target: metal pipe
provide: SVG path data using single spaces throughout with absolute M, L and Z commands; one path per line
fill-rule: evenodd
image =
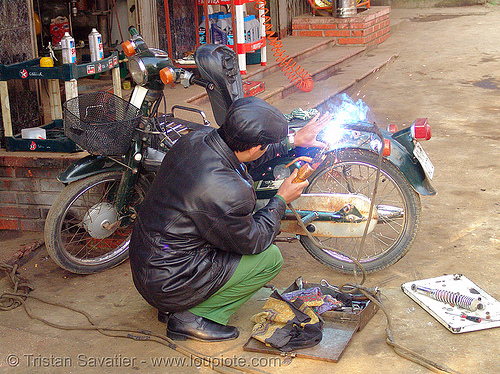
M 318 212 L 314 211 L 313 212 L 303 217 L 302 216 L 302 221 L 306 226 L 313 221 L 318 218 L 319 218 L 319 216 Z
M 320 212 L 312 211 L 300 210 L 296 212 L 301 216 L 302 220 L 308 216 L 315 220 L 326 221 L 338 221 L 346 219 L 343 215 L 337 213 L 327 212 Z M 295 216 L 291 210 L 287 209 L 283 219 L 290 220 L 296 220 Z
M 97 0 L 96 4 L 98 12 L 97 19 L 98 29 L 102 36 L 102 41 L 103 47 L 109 47 L 109 32 L 107 12 L 108 11 L 107 4 L 107 0 Z

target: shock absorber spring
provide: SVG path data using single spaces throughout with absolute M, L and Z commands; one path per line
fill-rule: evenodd
M 261 16 L 264 20 L 266 37 L 272 47 L 271 51 L 274 52 L 273 56 L 274 56 L 285 76 L 299 89 L 304 92 L 308 92 L 312 90 L 313 86 L 313 80 L 311 74 L 292 59 L 294 58 L 288 55 L 284 56 L 286 52 L 283 48 L 282 41 L 276 36 L 274 36 L 275 33 L 271 30 L 273 26 L 270 22 L 271 18 L 268 14 L 269 10 L 266 6 L 266 0 L 255 0 L 255 8 L 258 10 L 263 10 L 264 12 Z
M 453 306 L 457 306 L 471 311 L 475 311 L 478 309 L 483 310 L 483 305 L 480 298 L 475 298 L 460 294 L 459 292 L 454 292 L 438 289 L 431 289 L 426 287 L 418 286 L 414 284 L 411 287 L 412 291 L 417 291 L 426 295 L 434 299 L 442 302 L 447 303 Z

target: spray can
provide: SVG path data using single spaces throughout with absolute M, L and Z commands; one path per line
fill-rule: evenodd
M 221 13 L 223 14 L 218 14 L 217 19 L 217 26 L 228 35 L 233 33 L 232 32 L 232 24 L 231 13 Z
M 76 63 L 76 51 L 74 38 L 70 36 L 69 32 L 65 32 L 65 33 L 62 39 L 61 38 L 62 56 L 63 64 Z
M 101 60 L 105 57 L 104 56 L 102 41 L 102 36 L 94 27 L 89 35 L 89 44 L 91 59 L 91 61 L 96 61 Z

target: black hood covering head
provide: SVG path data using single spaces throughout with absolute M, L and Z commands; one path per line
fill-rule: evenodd
M 288 124 L 286 119 L 282 113 L 276 108 L 263 100 L 253 96 L 237 99 L 231 106 L 226 117 L 225 121 L 221 127 L 226 136 L 237 141 L 248 144 L 268 144 L 277 143 L 283 140 L 287 136 L 288 130 Z

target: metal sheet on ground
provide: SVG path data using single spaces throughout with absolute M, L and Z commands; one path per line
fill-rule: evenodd
M 286 356 L 298 357 L 321 360 L 332 362 L 338 362 L 340 358 L 360 324 L 354 322 L 346 323 L 338 323 L 330 321 L 325 321 L 323 328 L 323 337 L 320 343 L 314 347 L 302 349 L 292 352 L 288 352 Z M 284 353 L 275 348 L 266 346 L 265 344 L 251 337 L 244 346 L 243 349 L 247 351 L 272 354 L 283 355 Z
M 500 327 L 500 303 L 474 283 L 461 274 L 451 274 L 402 284 L 402 290 L 406 294 L 450 331 L 454 333 L 460 333 L 487 329 L 496 327 Z M 421 292 L 426 289 L 432 292 Z

